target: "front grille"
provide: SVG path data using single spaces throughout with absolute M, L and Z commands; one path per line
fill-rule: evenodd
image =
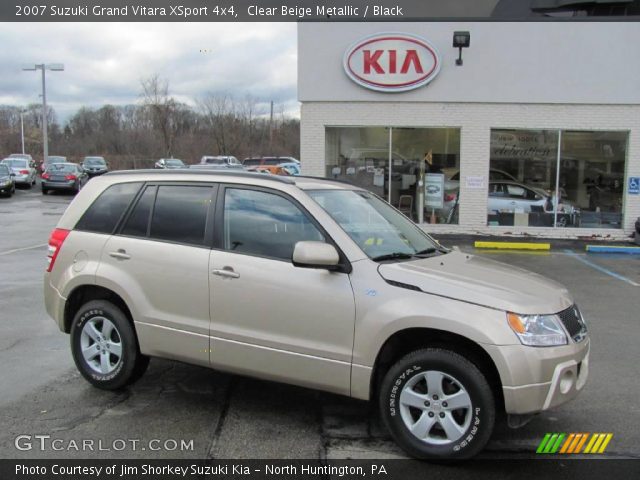
M 577 306 L 573 304 L 573 306 L 557 314 L 569 334 L 574 341 L 579 342 L 585 338 L 587 330 L 584 322 Z

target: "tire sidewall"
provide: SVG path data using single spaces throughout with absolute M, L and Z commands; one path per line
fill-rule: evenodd
M 83 377 L 96 387 L 110 390 L 120 388 L 126 385 L 132 374 L 139 354 L 134 332 L 128 319 L 117 307 L 106 301 L 91 301 L 81 307 L 75 317 L 71 329 L 71 348 L 73 357 L 77 367 Z M 89 366 L 81 352 L 81 334 L 86 323 L 96 317 L 103 317 L 111 321 L 118 331 L 122 346 L 122 357 L 115 370 L 107 374 L 101 374 L 96 372 Z
M 485 446 L 492 432 L 495 419 L 495 407 L 492 393 L 483 375 L 474 365 L 463 357 L 452 352 L 440 350 L 424 350 L 409 355 L 400 361 L 387 372 L 380 390 L 380 406 L 383 419 L 394 439 L 412 456 L 423 459 L 463 459 L 472 457 Z M 471 398 L 472 406 L 472 416 L 470 424 L 466 431 L 456 442 L 445 445 L 432 445 L 421 441 L 408 430 L 401 416 L 399 400 L 403 388 L 413 377 L 430 370 L 440 371 L 453 377 L 460 382 Z

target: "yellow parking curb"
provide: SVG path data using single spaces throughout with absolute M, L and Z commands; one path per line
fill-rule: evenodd
M 517 250 L 550 250 L 550 244 L 548 243 L 515 242 L 502 242 L 480 241 L 475 241 L 474 245 L 476 249 L 477 248 L 504 249 Z

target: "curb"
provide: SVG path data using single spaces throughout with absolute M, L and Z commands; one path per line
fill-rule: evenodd
M 618 246 L 596 245 L 587 245 L 585 249 L 589 253 L 606 253 L 629 254 L 640 254 L 640 247 L 626 246 Z
M 502 249 L 521 250 L 550 250 L 550 243 L 515 242 L 503 242 L 481 241 L 474 241 L 474 248 Z

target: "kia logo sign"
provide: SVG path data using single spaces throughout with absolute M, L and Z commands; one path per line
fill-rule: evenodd
M 425 40 L 417 36 L 397 33 L 386 33 L 367 37 L 353 44 L 345 53 L 343 63 L 345 71 L 353 81 L 368 89 L 385 92 L 400 92 L 414 89 L 429 83 L 437 74 L 440 68 L 439 56 L 435 48 Z

